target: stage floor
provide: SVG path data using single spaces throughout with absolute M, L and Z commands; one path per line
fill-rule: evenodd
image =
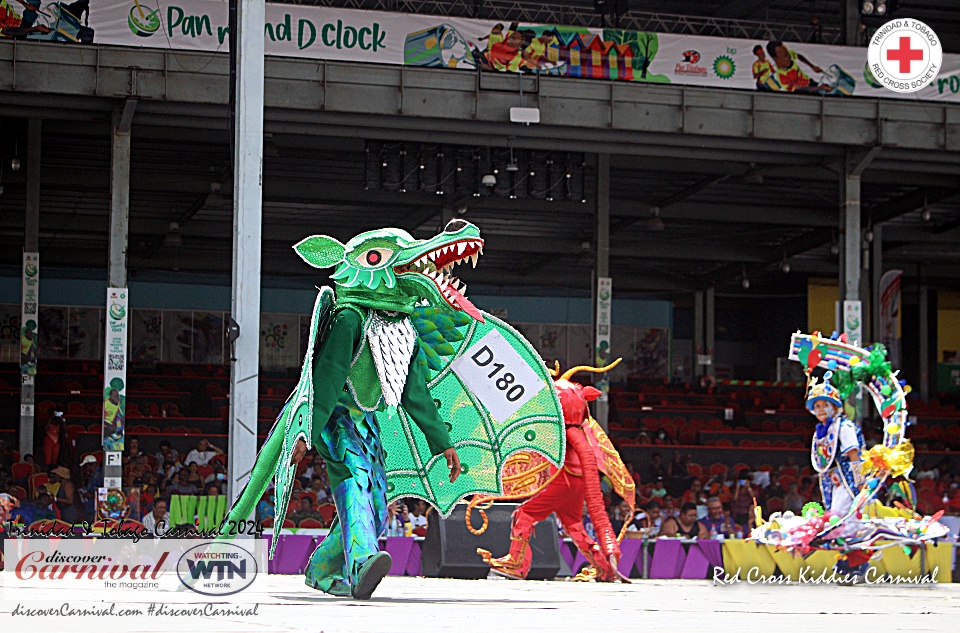
M 386 577 L 372 600 L 364 602 L 332 598 L 306 588 L 300 576 L 271 576 L 264 591 L 245 591 L 233 597 L 208 599 L 196 594 L 166 594 L 144 591 L 117 596 L 115 609 L 140 609 L 145 615 L 119 617 L 23 615 L 24 609 L 47 609 L 67 603 L 73 608 L 109 608 L 112 600 L 90 592 L 64 591 L 17 603 L 5 597 L 0 603 L 0 631 L 60 631 L 100 633 L 105 630 L 170 632 L 299 631 L 401 633 L 407 631 L 524 631 L 563 632 L 655 630 L 675 633 L 771 630 L 854 631 L 868 627 L 876 630 L 955 631 L 960 620 L 960 585 L 883 585 L 844 587 L 829 585 L 755 585 L 715 586 L 709 581 L 673 580 L 646 580 L 631 585 L 583 584 L 564 581 L 456 580 L 398 577 Z M 229 609 L 257 608 L 256 616 L 147 615 L 150 605 L 166 604 L 166 608 L 203 607 L 212 602 L 214 607 Z M 8 573 L 0 573 L 0 586 Z

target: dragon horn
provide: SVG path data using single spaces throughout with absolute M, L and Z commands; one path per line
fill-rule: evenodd
M 560 365 L 558 360 L 555 360 L 555 368 L 553 369 L 549 369 L 548 367 L 548 373 L 552 376 L 550 377 L 556 378 L 560 373 Z
M 615 367 L 621 362 L 622 358 L 619 358 L 607 366 L 599 368 L 588 366 L 577 366 L 569 369 L 559 378 L 563 380 L 568 380 L 576 373 L 580 371 L 586 371 L 592 373 L 603 373 Z

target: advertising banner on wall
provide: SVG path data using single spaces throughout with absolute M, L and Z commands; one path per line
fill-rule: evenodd
M 891 363 L 894 367 L 900 367 L 900 339 L 901 335 L 900 324 L 901 284 L 903 270 L 889 270 L 882 276 L 879 287 L 880 307 L 880 337 L 883 344 L 889 351 Z
M 598 277 L 597 283 L 596 327 L 595 336 L 595 357 L 594 362 L 597 367 L 605 366 L 611 362 L 610 343 L 612 326 L 612 277 Z M 605 374 L 597 374 L 594 384 L 603 394 L 597 399 L 602 402 L 606 401 L 609 388 L 609 377 Z
M 868 48 L 549 25 L 508 23 L 472 19 L 274 3 L 266 3 L 265 54 L 316 59 L 509 72 L 532 72 L 560 76 L 781 92 L 845 96 L 960 101 L 960 55 L 944 55 L 937 78 L 917 93 L 898 93 L 884 87 L 867 65 Z M 223 0 L 98 0 L 90 9 L 88 27 L 71 13 L 72 5 L 57 2 L 46 4 L 28 27 L 22 20 L 16 0 L 0 0 L 6 34 L 28 30 L 27 39 L 48 39 L 128 46 L 226 52 L 228 39 L 228 3 Z
M 128 322 L 127 288 L 108 288 L 107 293 L 104 364 L 103 421 L 103 444 L 105 451 L 124 451 L 126 401 Z

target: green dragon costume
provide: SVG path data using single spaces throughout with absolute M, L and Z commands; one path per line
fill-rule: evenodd
M 465 287 L 451 272 L 456 263 L 476 261 L 484 246 L 477 226 L 455 219 L 437 237 L 419 241 L 400 229 L 382 229 L 361 233 L 344 244 L 328 236 L 310 236 L 293 247 L 308 264 L 318 268 L 335 267 L 336 297 L 330 287 L 321 289 L 315 304 L 307 350 L 300 379 L 258 455 L 249 480 L 222 524 L 221 530 L 249 518 L 271 479 L 275 479 L 277 520 L 286 515 L 296 468 L 291 462 L 298 441 L 315 448 L 325 460 L 337 512 L 335 524 L 309 560 L 305 583 L 332 595 L 368 599 L 391 565 L 389 554 L 378 551 L 378 539 L 385 529 L 388 501 L 398 497 L 418 496 L 435 505 L 444 517 L 465 496 L 477 493 L 497 494 L 502 491 L 501 468 L 512 453 L 534 449 L 559 467 L 564 461 L 563 414 L 545 366 L 527 341 L 505 324 L 479 311 L 464 295 Z M 443 453 L 460 455 L 462 477 L 451 483 Z

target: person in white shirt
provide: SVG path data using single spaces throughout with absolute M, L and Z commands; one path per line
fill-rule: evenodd
M 198 447 L 189 452 L 184 463 L 196 462 L 200 466 L 207 465 L 213 457 L 223 454 L 223 450 L 210 444 L 206 439 L 200 439 L 198 443 Z
M 426 529 L 428 524 L 426 513 L 426 509 L 427 505 L 425 501 L 417 499 L 414 504 L 413 509 L 409 517 L 413 529 L 421 528 Z
M 143 518 L 142 523 L 150 533 L 154 534 L 158 523 L 163 522 L 162 529 L 167 530 L 170 528 L 169 523 L 169 515 L 167 509 L 167 500 L 160 498 L 154 500 L 153 510 Z

